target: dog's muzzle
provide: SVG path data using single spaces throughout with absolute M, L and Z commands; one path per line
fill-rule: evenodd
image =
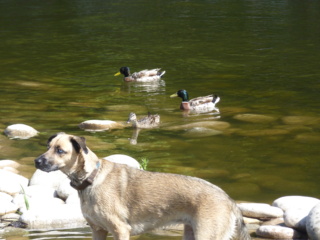
M 48 160 L 45 156 L 42 155 L 40 156 L 34 160 L 35 164 L 35 166 L 36 168 L 46 172 L 50 172 L 53 171 L 58 170 L 58 167 L 53 165 L 54 164 L 50 164 Z

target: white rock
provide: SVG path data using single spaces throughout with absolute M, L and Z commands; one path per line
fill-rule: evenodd
M 10 195 L 6 193 L 2 192 L 0 192 L 0 199 L 10 202 L 13 200 L 13 197 Z
M 37 169 L 33 175 L 30 180 L 30 186 L 35 185 L 41 185 L 54 188 L 55 189 L 57 189 L 61 183 L 62 182 L 66 181 L 70 182 L 70 181 L 66 175 L 60 171 L 53 171 L 48 173 Z
M 67 179 L 65 180 L 64 180 L 57 186 L 56 191 L 57 195 L 62 199 L 66 200 L 69 196 L 75 194 L 77 195 L 77 190 L 76 190 L 70 185 L 70 181 L 71 180 Z
M 139 162 L 133 158 L 129 156 L 121 154 L 115 154 L 103 158 L 103 159 L 116 163 L 125 164 L 129 166 L 134 168 L 141 169 Z
M 256 234 L 259 236 L 266 238 L 277 239 L 308 239 L 308 237 L 304 234 L 293 229 L 288 227 L 278 226 L 266 225 L 262 225 L 256 230 Z
M 243 215 L 247 217 L 262 218 L 275 218 L 282 217 L 283 215 L 283 210 L 277 207 L 270 206 L 269 204 L 257 203 L 239 203 L 238 205 L 241 210 Z
M 31 185 L 33 186 L 28 186 L 25 190 L 26 195 L 27 195 L 32 198 L 45 199 L 53 198 L 56 197 L 56 193 L 54 188 L 40 185 Z
M 318 204 L 314 206 L 307 217 L 306 222 L 306 228 L 308 235 L 311 240 L 320 240 L 320 203 L 318 203 Z
M 21 217 L 20 220 L 28 224 L 28 229 L 44 229 L 42 230 L 57 228 L 69 228 L 86 227 L 86 221 L 83 216 L 79 205 L 73 205 L 59 204 L 54 206 L 50 205 L 45 205 L 42 207 L 27 211 L 24 212 Z
M 103 131 L 111 129 L 115 129 L 124 128 L 125 126 L 124 124 L 120 123 L 110 120 L 88 120 L 79 124 L 79 128 L 84 129 L 88 131 Z
M 75 204 L 80 205 L 80 199 L 78 195 L 78 193 L 74 194 L 72 194 L 67 197 L 69 198 L 67 198 L 65 203 L 68 204 Z
M 5 167 L 17 168 L 21 165 L 20 164 L 12 160 L 0 160 L 0 169 L 7 168 Z
M 27 139 L 36 136 L 38 133 L 38 131 L 31 127 L 27 125 L 23 124 L 14 124 L 7 127 L 4 132 L 9 138 L 16 139 Z
M 285 225 L 289 227 L 294 228 L 301 231 L 306 231 L 306 219 L 310 211 L 310 209 L 299 209 L 289 208 L 289 209 L 285 211 L 284 218 Z
M 316 204 L 320 202 L 320 200 L 316 198 L 303 196 L 287 196 L 276 199 L 272 204 L 272 206 L 278 207 L 285 211 L 291 208 L 298 209 L 307 209 L 311 210 Z
M 25 188 L 27 187 L 29 180 L 26 178 L 22 176 L 8 171 L 2 170 L 0 168 L 0 192 L 4 192 L 10 195 L 13 195 L 18 193 L 21 191 L 22 187 Z
M 13 203 L 6 200 L 7 199 L 1 199 L 0 197 L 0 216 L 10 213 L 13 213 L 17 211 L 18 210 L 18 206 L 14 204 Z

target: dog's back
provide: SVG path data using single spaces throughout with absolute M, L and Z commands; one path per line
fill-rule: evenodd
M 101 202 L 110 202 L 110 199 L 119 199 L 119 194 L 121 195 L 120 200 L 112 204 L 112 208 L 117 208 L 122 209 L 122 215 L 118 218 L 125 218 L 130 224 L 130 228 L 131 235 L 136 235 L 163 226 L 182 223 L 186 226 L 184 239 L 189 240 L 210 240 L 214 239 L 225 240 L 245 240 L 250 239 L 242 219 L 242 215 L 239 209 L 233 200 L 220 188 L 204 180 L 197 178 L 174 174 L 151 172 L 134 169 L 120 164 L 116 164 L 105 161 L 103 164 L 106 169 L 106 174 L 101 174 L 105 177 L 97 182 L 103 183 L 96 187 L 101 189 L 97 192 L 108 192 L 108 196 L 99 196 Z

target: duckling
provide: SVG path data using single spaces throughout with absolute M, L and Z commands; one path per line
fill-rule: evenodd
M 210 112 L 214 110 L 218 112 L 219 114 L 219 109 L 214 106 L 220 101 L 220 97 L 216 95 L 212 94 L 212 95 L 198 97 L 193 99 L 189 100 L 188 92 L 186 90 L 182 89 L 171 95 L 170 97 L 178 97 L 182 98 L 182 103 L 181 101 L 180 109 L 185 110 L 190 110 L 196 112 L 202 112 L 200 113 Z
M 130 68 L 128 67 L 121 67 L 119 72 L 114 75 L 115 76 L 122 74 L 124 75 L 124 81 L 129 82 L 148 82 L 157 81 L 161 79 L 161 78 L 165 73 L 165 71 L 160 71 L 160 68 L 153 69 L 149 70 L 147 69 L 137 72 L 130 74 Z
M 151 115 L 149 111 L 148 116 L 146 116 L 138 120 L 137 121 L 137 117 L 135 113 L 131 112 L 129 115 L 129 117 L 127 123 L 133 122 L 132 123 L 134 128 L 150 128 L 157 127 L 160 123 L 160 115 L 156 114 L 155 115 Z

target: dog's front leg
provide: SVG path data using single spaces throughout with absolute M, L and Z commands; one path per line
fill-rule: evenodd
M 108 232 L 102 229 L 98 230 L 95 230 L 93 227 L 92 229 L 92 240 L 106 240 L 106 238 L 108 234 Z

